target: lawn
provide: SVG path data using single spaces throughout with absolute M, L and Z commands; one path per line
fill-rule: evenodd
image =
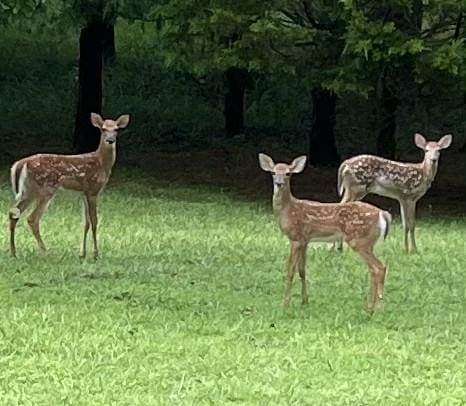
M 232 404 L 255 405 L 430 405 L 453 405 L 466 403 L 466 364 L 463 359 L 466 345 L 465 218 L 421 217 L 417 232 L 420 255 L 404 255 L 401 251 L 401 228 L 397 216 L 387 242 L 377 248 L 381 258 L 391 266 L 386 286 L 384 312 L 370 316 L 363 308 L 368 287 L 368 274 L 364 264 L 347 248 L 341 256 L 320 245 L 308 253 L 310 305 L 300 306 L 299 279 L 295 281 L 293 301 L 289 309 L 282 309 L 283 274 L 289 245 L 274 223 L 270 200 L 251 200 L 213 188 L 161 184 L 139 172 L 118 170 L 99 202 L 101 259 L 80 261 L 78 257 L 82 231 L 80 198 L 75 194 L 63 191 L 55 198 L 41 225 L 50 253 L 40 257 L 24 218 L 17 229 L 18 259 L 7 256 L 7 212 L 12 199 L 3 169 L 0 208 L 4 215 L 0 259 L 0 397 L 2 405 L 215 405 Z

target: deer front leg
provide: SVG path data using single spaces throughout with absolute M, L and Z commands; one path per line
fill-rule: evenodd
M 416 212 L 416 202 L 412 201 L 408 201 L 407 204 L 407 218 L 406 216 L 407 227 L 410 239 L 411 247 L 410 252 L 415 253 L 417 252 L 417 248 L 415 240 L 415 226 L 416 218 L 415 220 Z
M 309 299 L 308 298 L 307 288 L 306 283 L 306 272 L 305 268 L 306 264 L 306 256 L 307 246 L 308 245 L 304 244 L 299 247 L 299 254 L 298 271 L 300 276 L 301 282 L 301 295 L 302 303 L 303 305 L 308 304 Z
M 286 307 L 290 304 L 291 296 L 291 290 L 293 281 L 296 271 L 299 267 L 300 255 L 299 243 L 294 241 L 290 241 L 290 255 L 288 260 L 286 282 L 284 298 L 284 306 Z
M 95 195 L 86 195 L 89 217 L 91 225 L 92 231 L 94 250 L 94 258 L 97 259 L 98 257 L 97 233 L 97 196 Z
M 40 231 L 40 221 L 43 215 L 46 210 L 51 199 L 54 195 L 50 195 L 46 196 L 43 196 L 38 199 L 36 206 L 28 218 L 28 222 L 32 232 L 37 242 L 39 248 L 44 254 L 47 250 L 42 238 Z
M 399 201 L 400 207 L 400 211 L 402 223 L 405 252 L 409 253 L 408 232 L 408 224 L 407 220 L 408 218 L 408 214 L 407 209 L 408 211 L 408 205 L 406 201 L 402 200 Z
M 80 253 L 81 258 L 85 258 L 86 256 L 87 237 L 90 226 L 89 206 L 88 205 L 87 198 L 88 197 L 84 196 L 83 201 L 83 211 L 84 229 L 82 246 L 81 251 L 81 255 Z

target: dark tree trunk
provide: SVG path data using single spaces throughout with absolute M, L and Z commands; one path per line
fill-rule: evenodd
M 225 130 L 228 138 L 241 133 L 244 129 L 244 109 L 245 93 L 247 82 L 247 71 L 237 68 L 230 68 L 225 72 L 225 76 L 227 91 L 225 98 L 224 114 L 225 118 Z
M 396 114 L 399 103 L 399 99 L 396 93 L 399 87 L 396 80 L 392 78 L 390 74 L 384 73 L 380 78 L 377 101 L 378 107 L 378 121 L 379 125 L 376 143 L 376 147 L 377 155 L 383 157 L 394 160 L 396 151 L 396 141 L 395 137 L 396 129 Z M 392 79 L 394 83 L 390 83 Z
M 100 131 L 91 125 L 90 118 L 90 112 L 101 113 L 102 105 L 102 93 L 103 39 L 105 28 L 105 24 L 103 20 L 98 18 L 92 18 L 81 31 L 79 43 L 80 47 L 79 66 L 79 88 L 78 103 L 74 136 L 74 148 L 79 153 L 89 152 L 96 150 L 100 140 Z
M 466 140 L 463 145 L 459 150 L 459 152 L 466 152 Z M 465 109 L 466 107 L 466 91 L 464 91 L 463 94 L 463 103 Z M 466 131 L 465 132 L 466 134 Z
M 378 132 L 376 142 L 376 150 L 378 155 L 390 159 L 394 159 L 396 155 L 396 128 L 397 124 L 396 117 L 397 110 L 401 102 L 400 97 L 403 82 L 415 86 L 414 73 L 415 62 L 411 56 L 407 55 L 398 62 L 400 67 L 396 68 L 394 64 L 385 67 L 380 76 L 377 91 L 378 127 Z M 395 26 L 401 31 L 410 35 L 419 35 L 422 28 L 423 5 L 421 0 L 414 0 L 411 14 L 407 16 L 404 12 L 394 10 L 386 16 L 395 23 Z M 403 99 L 404 104 L 412 103 L 414 99 Z
M 314 89 L 312 92 L 312 102 L 313 106 L 312 117 L 312 125 L 309 138 L 309 163 L 316 166 L 332 166 L 336 165 L 341 161 L 336 146 L 335 135 L 336 109 L 337 95 L 331 91 L 320 89 Z
M 115 32 L 114 23 L 108 22 L 105 26 L 103 37 L 103 57 L 105 65 L 110 65 L 114 63 L 116 58 Z

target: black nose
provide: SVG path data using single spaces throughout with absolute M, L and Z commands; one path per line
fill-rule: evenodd
M 114 140 L 107 140 L 106 142 L 109 144 L 112 144 L 116 141 Z

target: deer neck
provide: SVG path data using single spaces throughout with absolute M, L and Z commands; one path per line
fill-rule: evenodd
M 273 208 L 276 215 L 278 215 L 292 202 L 293 198 L 291 193 L 290 186 L 289 182 L 281 187 L 277 187 L 274 183 L 273 204 Z
M 431 182 L 435 178 L 437 171 L 438 165 L 438 161 L 434 163 L 432 160 L 424 158 L 424 159 L 421 165 L 423 173 L 427 180 Z
M 96 154 L 103 168 L 107 175 L 109 175 L 114 164 L 116 159 L 116 143 L 110 144 L 106 144 L 102 137 L 99 146 L 96 152 Z

